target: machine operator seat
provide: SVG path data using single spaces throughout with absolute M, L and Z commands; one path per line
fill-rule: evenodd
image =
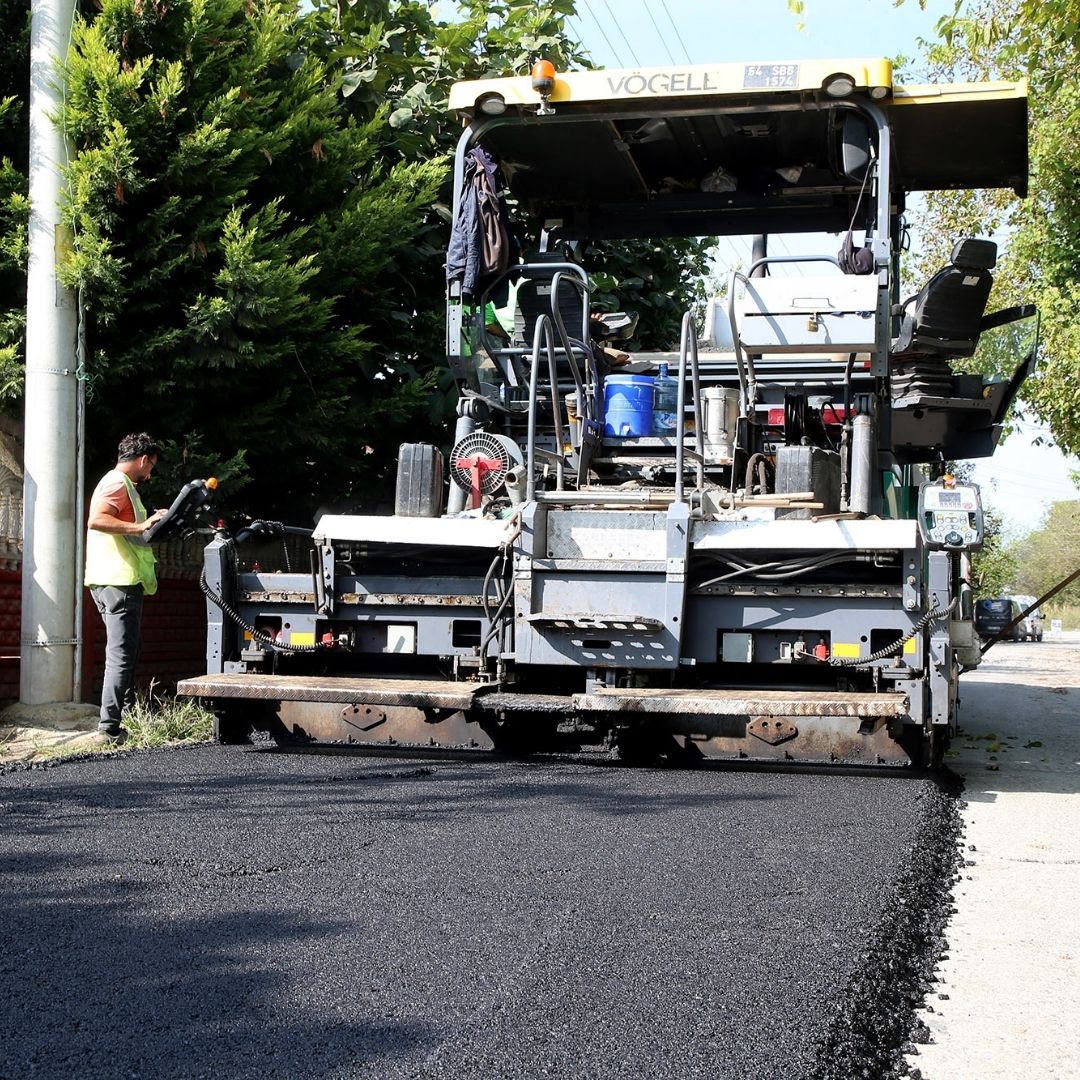
M 542 268 L 523 271 L 517 290 L 513 338 L 515 345 L 532 348 L 536 322 L 543 314 L 551 315 L 551 286 L 557 268 Z M 560 290 L 559 305 L 568 336 L 573 340 L 581 340 L 585 304 L 584 293 L 571 283 L 565 283 Z M 563 263 L 576 263 L 573 256 L 562 251 L 540 252 L 526 252 L 523 258 L 524 264 Z M 556 340 L 556 348 L 561 344 Z
M 899 336 L 893 343 L 891 353 L 894 359 L 925 356 L 951 358 L 969 357 L 974 353 L 993 279 L 989 271 L 995 266 L 997 247 L 993 241 L 969 238 L 959 240 L 952 250 L 950 264 L 935 274 L 919 293 L 904 304 Z

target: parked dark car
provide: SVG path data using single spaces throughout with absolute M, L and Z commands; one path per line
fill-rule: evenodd
M 984 641 L 995 637 L 1001 630 L 1020 615 L 1023 609 L 1013 598 L 991 598 L 978 600 L 975 607 L 975 630 Z M 1023 626 L 1019 623 L 1006 635 L 1006 640 L 1020 641 L 1023 634 Z

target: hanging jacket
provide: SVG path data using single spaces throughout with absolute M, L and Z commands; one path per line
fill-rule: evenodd
M 447 256 L 447 283 L 460 282 L 463 301 L 471 302 L 480 296 L 495 277 L 506 270 L 516 255 L 516 246 L 509 227 L 509 215 L 499 188 L 496 161 L 482 148 L 476 147 L 466 156 L 461 199 L 451 235 Z

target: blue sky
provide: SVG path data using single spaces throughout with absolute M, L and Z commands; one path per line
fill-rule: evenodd
M 936 19 L 952 10 L 952 0 L 928 0 L 924 11 L 916 0 L 908 0 L 897 8 L 890 0 L 806 0 L 803 16 L 797 17 L 788 10 L 786 0 L 577 0 L 577 14 L 570 23 L 597 62 L 606 67 L 662 66 L 690 62 L 697 64 L 731 61 L 804 59 L 834 57 L 918 55 L 917 37 L 932 37 Z

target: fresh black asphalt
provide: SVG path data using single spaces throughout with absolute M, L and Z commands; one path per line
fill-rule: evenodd
M 169 752 L 129 753 L 0 774 L 0 1078 L 455 1078 L 836 1078 L 893 1076 L 936 956 L 955 863 L 956 802 L 925 777 L 604 768 L 576 761 L 365 757 L 206 746 Z

